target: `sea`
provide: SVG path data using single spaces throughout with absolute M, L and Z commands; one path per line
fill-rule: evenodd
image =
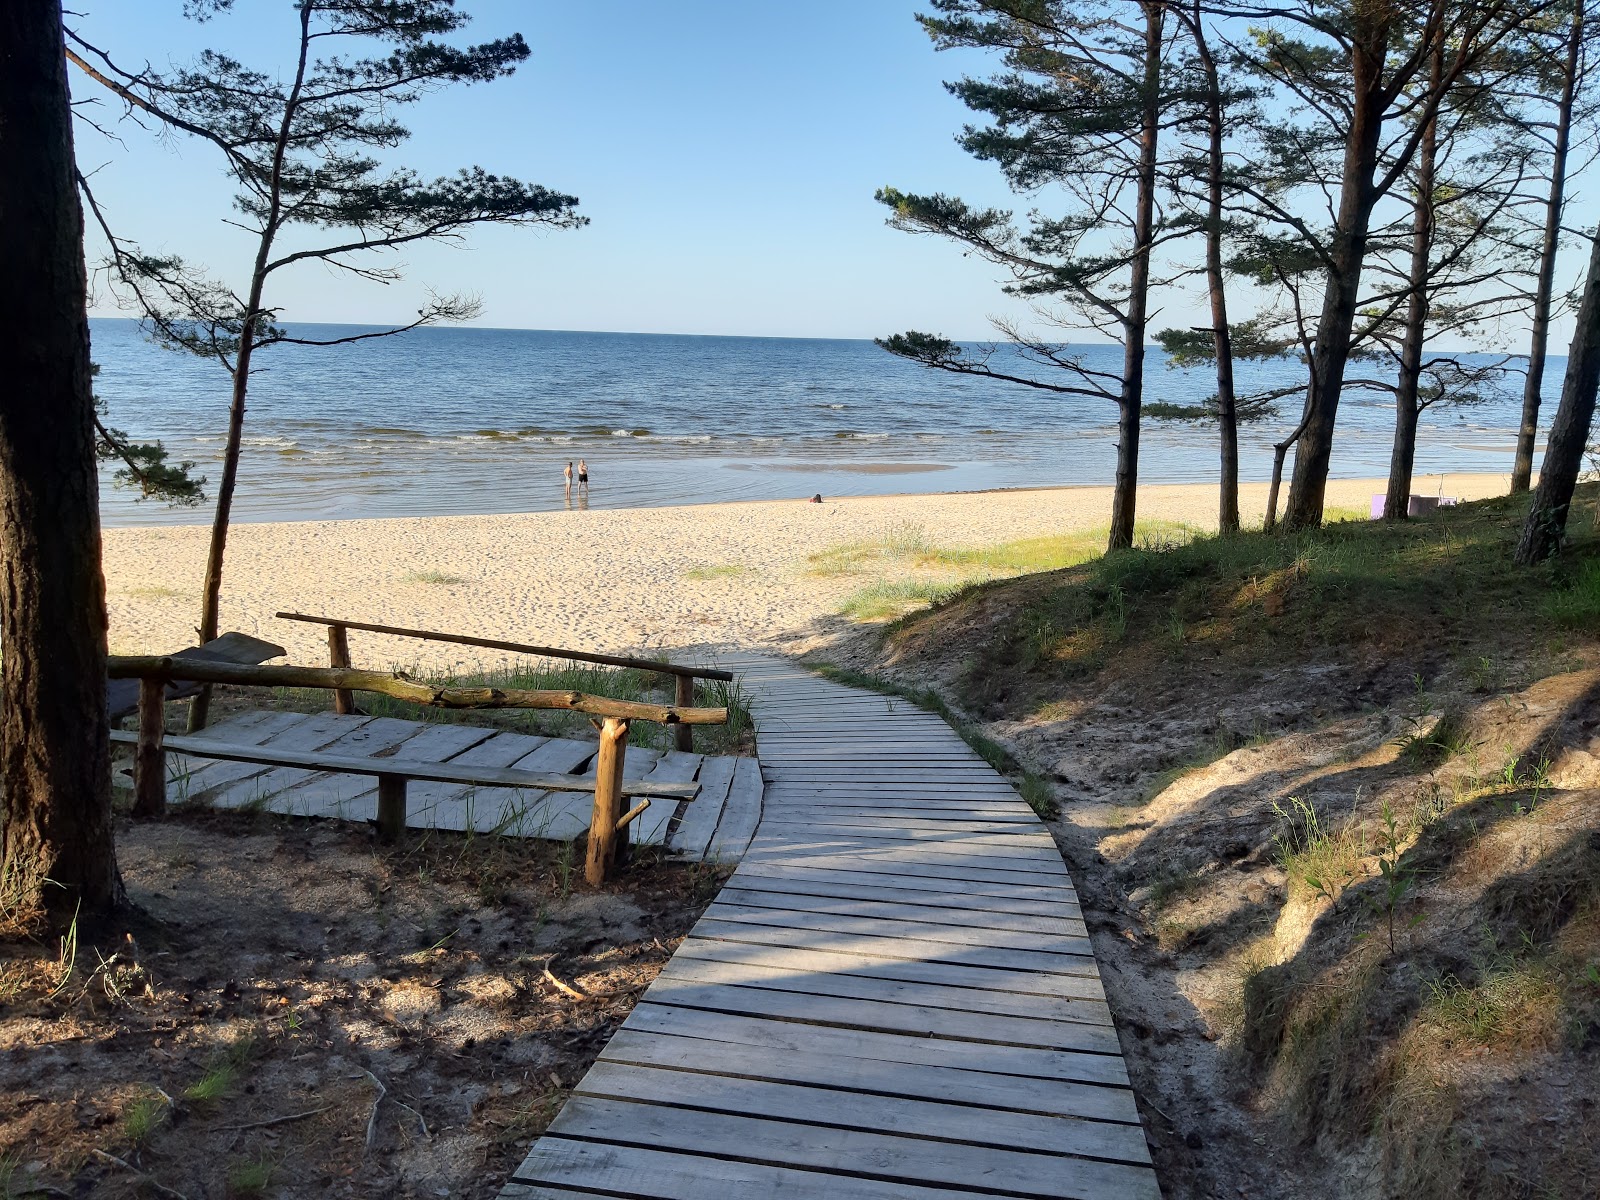
M 1115 471 L 1115 403 L 940 372 L 892 357 L 870 341 L 455 328 L 428 328 L 333 348 L 278 345 L 259 352 L 252 382 L 234 520 L 274 521 L 501 513 L 759 500 L 1109 484 Z M 141 440 L 161 440 L 175 460 L 192 460 L 214 496 L 226 426 L 230 379 L 220 364 L 156 346 L 132 319 L 92 319 L 92 351 L 110 423 Z M 1510 374 L 1477 404 L 1426 411 L 1416 452 L 1417 473 L 1509 472 L 1520 405 L 1521 375 Z M 1356 392 L 1342 400 L 1332 466 L 1339 477 L 1386 476 L 1392 435 L 1393 400 L 1380 391 Z M 1218 478 L 1216 437 L 1210 425 L 1145 421 L 1141 444 L 1141 483 L 1210 482 Z M 107 464 L 101 488 L 103 521 L 111 527 L 199 523 L 209 520 L 211 506 L 175 507 L 114 484 Z M 1210 371 L 1174 369 L 1157 346 L 1147 350 L 1147 399 L 1195 405 L 1215 389 Z M 1283 400 L 1278 416 L 1241 429 L 1241 478 L 1269 478 L 1273 445 L 1298 419 L 1300 397 Z M 1290 364 L 1240 365 L 1240 392 L 1296 382 L 1301 370 Z M 589 495 L 566 496 L 562 468 L 581 459 L 591 473 Z M 1073 347 L 1091 368 L 1120 369 L 1120 347 Z M 1566 362 L 1552 356 L 1546 374 L 1546 416 L 1553 414 Z M 321 339 L 368 331 L 360 326 L 300 325 L 292 332 Z M 1448 491 L 1448 479 L 1428 478 L 1417 489 Z M 1017 367 L 1003 347 L 995 364 Z

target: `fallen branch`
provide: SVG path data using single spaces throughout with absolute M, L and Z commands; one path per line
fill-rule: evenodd
M 623 988 L 600 992 L 589 992 L 567 983 L 556 976 L 547 963 L 543 970 L 543 976 L 562 992 L 580 1001 L 592 1001 L 613 999 L 633 994 L 643 990 L 649 986 L 647 982 Z
M 330 1111 L 336 1106 L 327 1105 L 318 1108 L 259 1121 L 242 1124 L 210 1127 L 213 1132 L 229 1131 L 234 1132 L 266 1127 L 292 1122 Z
M 142 1185 L 147 1186 L 161 1196 L 173 1200 L 188 1200 L 183 1194 L 161 1184 L 152 1176 L 120 1158 L 99 1149 L 93 1149 L 92 1154 L 138 1177 Z
M 380 1107 L 387 1094 L 387 1088 L 378 1077 L 369 1070 L 363 1068 L 362 1072 L 378 1089 L 378 1094 L 374 1101 L 367 1127 L 367 1132 L 365 1146 L 366 1151 L 370 1152 L 376 1136 L 377 1122 Z

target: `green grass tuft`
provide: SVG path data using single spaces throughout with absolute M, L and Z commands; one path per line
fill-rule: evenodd
M 462 585 L 469 582 L 466 578 L 437 570 L 422 570 L 409 572 L 401 577 L 399 582 L 409 584 L 442 585 Z

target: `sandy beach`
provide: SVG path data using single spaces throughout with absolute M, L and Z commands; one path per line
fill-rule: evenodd
M 567 647 L 614 651 L 724 644 L 755 645 L 782 635 L 805 633 L 836 612 L 842 598 L 863 585 L 862 577 L 822 577 L 808 571 L 808 557 L 832 546 L 883 537 L 916 526 L 933 545 L 970 547 L 1107 525 L 1111 489 L 1088 487 L 978 493 L 758 502 L 489 516 L 240 524 L 231 531 L 220 624 L 286 645 L 294 662 L 321 663 L 327 654 L 321 628 L 273 618 L 283 610 Z M 112 651 L 121 653 L 167 652 L 192 644 L 208 533 L 202 526 L 107 529 L 104 537 Z M 352 633 L 352 652 L 357 665 L 442 667 L 497 660 L 496 654 Z M 1149 486 L 1140 491 L 1139 517 L 1215 528 L 1216 488 L 1208 484 Z M 1444 476 L 1443 494 L 1471 500 L 1505 493 L 1506 475 Z M 1366 510 L 1383 480 L 1331 480 L 1328 501 L 1332 508 Z M 1244 520 L 1260 522 L 1267 485 L 1249 483 L 1240 489 Z M 1440 492 L 1439 475 L 1416 480 L 1419 495 Z

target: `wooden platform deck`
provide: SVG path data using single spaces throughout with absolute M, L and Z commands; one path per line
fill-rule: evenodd
M 1160 1195 L 1115 1033 L 1068 874 L 1048 833 L 1009 785 L 937 718 L 900 701 L 841 686 L 774 659 L 733 660 L 752 696 L 767 787 L 760 829 L 734 875 L 507 1184 L 500 1200 L 815 1198 L 819 1200 L 956 1200 L 960 1197 L 1156 1198 Z
M 421 722 L 370 716 L 257 711 L 239 714 L 209 727 L 196 736 L 236 744 L 367 757 L 392 756 L 406 761 L 514 768 L 545 773 L 592 773 L 596 743 L 541 737 L 465 724 Z M 694 858 L 737 858 L 746 849 L 760 813 L 762 786 L 759 764 L 753 759 L 631 748 L 626 757 L 628 777 L 667 782 L 701 781 L 702 791 L 694 801 L 654 804 L 631 827 L 639 844 L 662 844 Z M 168 758 L 168 803 L 198 802 L 221 808 L 253 807 L 286 815 L 370 821 L 378 814 L 376 778 L 171 754 Z M 584 792 L 545 792 L 418 781 L 408 789 L 407 826 L 568 840 L 588 832 L 593 796 Z

